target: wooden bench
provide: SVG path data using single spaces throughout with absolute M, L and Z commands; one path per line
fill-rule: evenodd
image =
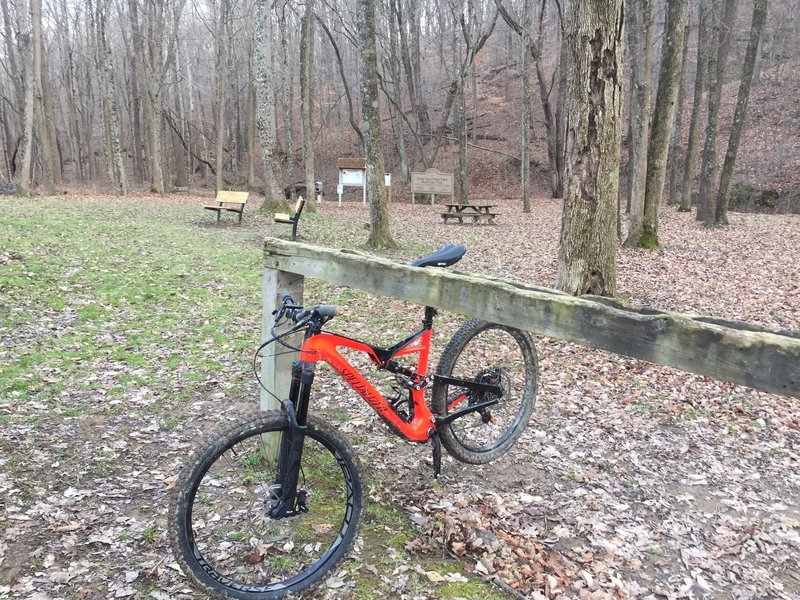
M 217 212 L 217 220 L 219 223 L 221 216 L 223 210 L 230 212 L 239 213 L 238 222 L 241 223 L 244 208 L 249 198 L 249 192 L 231 191 L 218 191 L 215 199 L 218 205 L 204 205 L 204 209 L 215 211 Z
M 292 232 L 291 239 L 293 242 L 296 238 L 297 226 L 306 201 L 300 195 L 295 205 L 294 213 L 293 215 L 286 213 L 276 213 L 274 216 L 274 221 L 280 223 L 292 224 Z

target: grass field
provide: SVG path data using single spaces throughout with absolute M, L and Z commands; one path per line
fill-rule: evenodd
M 227 221 L 219 227 L 195 205 L 145 200 L 36 200 L 8 206 L 0 226 L 0 492 L 0 596 L 106 597 L 156 593 L 186 595 L 185 586 L 173 567 L 165 536 L 166 489 L 196 437 L 237 414 L 258 408 L 257 389 L 250 371 L 253 350 L 260 340 L 262 259 L 260 242 L 266 232 L 289 233 L 251 212 L 241 228 Z M 353 574 L 344 586 L 327 589 L 327 595 L 391 596 L 396 580 L 377 576 L 402 567 L 404 593 L 434 594 L 425 570 L 461 574 L 454 583 L 438 582 L 438 594 L 473 598 L 505 597 L 496 588 L 473 577 L 467 581 L 459 561 L 413 557 L 403 547 L 415 530 L 405 511 L 375 492 L 367 508 L 358 555 L 344 567 Z M 359 293 L 309 282 L 306 292 L 331 302 L 372 303 Z M 306 213 L 302 228 L 342 241 L 347 219 L 334 223 Z M 385 311 L 368 311 L 363 325 L 387 327 Z M 372 490 L 391 485 L 380 473 L 370 471 L 366 480 Z M 404 326 L 409 317 L 402 315 L 389 329 Z M 365 237 L 355 224 L 350 224 L 350 235 Z

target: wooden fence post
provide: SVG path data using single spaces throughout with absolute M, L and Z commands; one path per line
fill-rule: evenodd
M 288 398 L 291 379 L 291 363 L 300 354 L 276 343 L 265 348 L 261 364 L 261 377 L 263 385 L 272 392 L 273 396 L 264 389 L 260 389 L 260 410 L 280 409 L 280 400 Z M 270 337 L 274 319 L 272 311 L 281 304 L 280 293 L 289 293 L 297 304 L 302 304 L 303 300 L 304 276 L 267 267 L 264 271 L 262 291 L 263 303 L 262 330 L 262 342 Z M 302 331 L 282 340 L 298 347 L 302 341 Z M 284 331 L 289 328 L 285 323 L 276 332 Z

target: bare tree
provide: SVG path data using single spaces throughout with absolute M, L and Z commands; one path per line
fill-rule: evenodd
M 445 137 L 445 133 L 454 103 L 458 96 L 459 80 L 465 77 L 477 55 L 481 50 L 490 36 L 497 21 L 498 13 L 496 10 L 489 23 L 484 23 L 479 32 L 464 32 L 469 38 L 465 39 L 466 47 L 464 57 L 455 68 L 453 79 L 447 89 L 443 108 L 433 138 L 433 147 L 430 158 L 425 162 L 426 166 L 435 162 Z
M 586 2 L 570 2 L 567 17 L 567 42 L 566 137 L 565 194 L 556 281 L 557 288 L 574 295 L 590 294 L 612 296 L 616 295 L 616 240 L 619 170 L 619 151 L 622 96 L 622 64 L 623 1 L 590 0 Z
M 227 86 L 226 80 L 228 71 L 227 56 L 228 42 L 225 35 L 226 25 L 229 18 L 230 7 L 229 0 L 220 0 L 217 11 L 215 23 L 215 38 L 216 52 L 215 75 L 216 79 L 215 92 L 215 116 L 216 130 L 215 153 L 216 158 L 215 165 L 215 172 L 216 176 L 215 187 L 217 192 L 224 189 L 224 161 L 227 117 L 225 113 L 225 93 Z
M 281 46 L 282 91 L 281 96 L 284 130 L 284 140 L 286 164 L 286 180 L 290 185 L 290 197 L 294 198 L 294 151 L 293 98 L 293 86 L 292 67 L 289 57 L 289 42 L 288 13 L 287 2 L 284 0 L 280 6 L 279 19 L 280 40 Z
M 37 109 L 40 124 L 39 129 L 39 138 L 43 165 L 45 189 L 54 190 L 56 185 L 60 185 L 62 177 L 62 168 L 58 143 L 52 87 L 49 68 L 50 59 L 47 54 L 43 37 L 40 26 L 38 40 L 33 40 L 38 48 L 40 76 L 36 83 Z M 38 19 L 41 23 L 42 17 L 40 13 Z M 41 5 L 39 9 L 41 14 Z
M 301 100 L 301 117 L 305 173 L 305 184 L 309 199 L 313 198 L 315 181 L 315 161 L 313 111 L 314 98 L 313 81 L 314 49 L 314 0 L 307 0 L 302 20 L 300 48 L 300 78 Z M 307 210 L 313 208 L 314 204 L 311 200 L 307 204 Z
M 417 121 L 417 134 L 426 138 L 432 134 L 432 128 L 428 108 L 422 89 L 420 38 L 422 0 L 394 0 L 393 5 L 400 45 L 400 53 L 406 80 L 407 89 Z
M 668 164 L 668 204 L 678 204 L 678 193 L 679 179 L 682 173 L 685 156 L 680 140 L 680 136 L 686 93 L 686 76 L 691 25 L 687 14 L 687 21 L 684 31 L 684 39 L 681 57 L 681 76 L 676 104 L 676 112 L 671 134 Z
M 271 3 L 266 0 L 256 0 L 255 60 L 257 129 L 259 133 L 260 147 L 263 165 L 265 210 L 275 203 L 282 203 L 282 197 L 273 166 L 276 141 L 276 129 L 274 96 L 273 35 Z
M 163 194 L 165 190 L 164 173 L 164 159 L 162 133 L 163 92 L 166 87 L 165 79 L 168 68 L 173 62 L 176 49 L 178 31 L 185 0 L 176 0 L 171 3 L 166 0 L 155 0 L 141 4 L 134 0 L 128 0 L 136 74 L 139 88 L 142 92 L 143 110 L 146 131 L 148 168 L 150 180 L 150 191 Z M 140 21 L 139 10 L 140 5 L 144 10 L 143 17 Z M 147 35 L 142 34 L 143 25 L 146 29 Z
M 667 161 L 671 134 L 681 76 L 681 55 L 687 9 L 687 0 L 668 0 L 668 14 L 665 26 L 665 40 L 662 56 L 657 94 L 648 148 L 643 230 L 637 246 L 648 248 L 655 248 L 659 246 L 658 235 L 659 210 L 666 174 Z
M 718 195 L 717 193 L 715 220 L 717 224 L 727 224 L 728 195 L 742 132 L 746 117 L 757 52 L 764 27 L 768 8 L 767 0 L 755 0 L 750 33 L 742 68 L 742 72 L 734 117 L 725 158 L 721 174 Z
M 350 87 L 347 79 L 341 54 L 339 47 L 334 37 L 322 18 L 318 16 L 317 21 L 322 28 L 330 42 L 335 54 L 338 72 L 342 82 L 344 94 L 348 105 L 348 119 L 360 142 L 363 146 L 364 140 L 363 135 L 356 121 L 352 98 L 350 91 Z M 395 33 L 394 29 L 390 27 L 390 34 L 394 37 Z
M 714 19 L 714 41 L 710 51 L 708 105 L 706 120 L 705 134 L 698 201 L 697 219 L 702 221 L 708 226 L 712 226 L 715 218 L 714 202 L 715 196 L 712 191 L 715 186 L 717 169 L 716 146 L 716 141 L 718 130 L 718 120 L 725 69 L 732 35 L 732 30 L 736 15 L 737 0 L 725 0 L 723 16 L 721 20 Z
M 693 96 L 692 112 L 690 122 L 689 135 L 684 163 L 679 211 L 688 213 L 691 209 L 691 198 L 692 186 L 696 170 L 696 166 L 699 143 L 700 120 L 703 109 L 702 105 L 708 67 L 708 56 L 709 34 L 708 21 L 713 8 L 708 6 L 707 0 L 699 0 L 698 9 L 698 35 L 696 69 Z
M 531 134 L 531 95 L 530 88 L 529 59 L 531 52 L 532 42 L 530 38 L 531 18 L 531 11 L 530 0 L 524 0 L 523 4 L 522 31 L 522 42 L 520 50 L 520 120 L 520 179 L 524 213 L 531 213 L 530 192 L 530 151 L 529 147 Z
M 24 80 L 19 70 L 17 52 L 22 49 L 22 44 L 15 48 L 14 41 L 14 35 L 12 29 L 15 19 L 10 12 L 8 4 L 9 0 L 0 0 L 0 9 L 2 16 L 3 28 L 2 32 L 5 44 L 5 66 L 13 88 L 11 98 L 5 99 L 0 99 L 3 105 L 2 116 L 2 122 L 4 137 L 4 154 L 9 178 L 14 176 L 16 157 L 19 138 L 18 123 L 14 116 L 14 105 L 19 110 L 24 107 Z
M 556 74 L 565 72 L 564 63 L 560 54 L 550 78 L 545 72 L 543 52 L 543 37 L 545 26 L 546 0 L 542 0 L 539 13 L 538 34 L 535 40 L 530 32 L 531 22 L 527 21 L 527 25 L 520 24 L 520 19 L 513 16 L 501 0 L 494 0 L 500 14 L 511 29 L 522 38 L 523 46 L 533 59 L 537 77 L 539 96 L 543 111 L 547 142 L 548 159 L 552 197 L 559 198 L 563 196 L 563 177 L 564 173 L 563 150 L 563 131 L 559 130 L 560 117 L 566 80 L 561 80 L 559 86 L 559 97 L 554 107 L 551 99 Z M 561 20 L 560 5 L 556 2 L 558 9 L 559 34 L 561 34 Z M 528 14 L 527 0 L 522 10 L 524 14 Z
M 31 0 L 30 7 L 24 0 L 20 0 L 16 3 L 18 31 L 17 35 L 19 52 L 23 65 L 23 91 L 22 133 L 18 155 L 16 177 L 17 195 L 29 197 L 32 184 L 32 164 L 34 121 L 34 94 L 36 74 L 32 26 L 32 20 L 33 4 L 38 1 L 40 14 L 41 0 Z
M 629 51 L 631 66 L 630 132 L 628 139 L 628 165 L 627 169 L 629 224 L 628 235 L 624 245 L 634 247 L 641 245 L 643 235 L 645 202 L 645 194 L 648 163 L 648 155 L 647 150 L 650 137 L 651 77 L 653 6 L 651 0 L 635 0 L 627 6 L 626 14 L 627 38 L 630 42 Z
M 361 66 L 362 94 L 362 103 L 366 162 L 367 194 L 370 207 L 370 234 L 366 244 L 371 248 L 384 249 L 397 247 L 389 228 L 388 206 L 384 184 L 384 156 L 378 84 L 378 64 L 376 44 L 376 27 L 375 0 L 358 0 L 357 4 L 359 24 L 359 50 Z
M 87 3 L 92 15 L 89 21 L 93 30 L 96 45 L 95 52 L 95 61 L 98 78 L 103 120 L 104 147 L 106 152 L 107 170 L 109 180 L 112 186 L 120 191 L 123 196 L 128 192 L 126 171 L 121 148 L 119 117 L 116 96 L 116 87 L 111 52 L 108 46 L 106 30 L 106 8 L 104 0 L 99 0 L 97 6 L 92 10 L 92 2 Z

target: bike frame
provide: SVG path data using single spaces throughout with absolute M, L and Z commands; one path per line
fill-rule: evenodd
M 286 409 L 290 427 L 282 439 L 276 479 L 277 492 L 273 492 L 269 514 L 271 518 L 281 518 L 306 511 L 305 495 L 297 489 L 304 436 L 316 366 L 320 361 L 329 364 L 355 392 L 359 395 L 396 431 L 410 441 L 423 442 L 430 440 L 433 444 L 435 477 L 440 473 L 441 453 L 437 428 L 468 414 L 496 404 L 503 390 L 497 385 L 439 375 L 429 378 L 427 372 L 433 328 L 434 308 L 426 306 L 422 329 L 389 348 L 382 348 L 337 334 L 321 331 L 324 321 L 313 322 L 307 329 L 298 360 L 292 364 L 292 377 Z M 393 409 L 388 399 L 380 392 L 339 352 L 339 348 L 346 348 L 366 354 L 379 369 L 406 377 L 406 386 L 411 398 L 412 417 L 407 422 Z M 452 384 L 467 391 L 458 394 L 448 402 L 448 414 L 441 416 L 433 415 L 425 400 L 425 389 L 430 380 L 447 385 Z M 393 358 L 417 355 L 417 371 L 395 362 Z M 467 407 L 449 412 L 467 399 Z M 479 399 L 484 392 L 492 396 L 487 399 Z M 478 395 L 476 401 L 471 400 L 473 392 Z
M 433 309 L 426 309 L 426 317 L 422 329 L 391 349 L 385 350 L 345 336 L 325 332 L 313 333 L 303 341 L 299 360 L 302 365 L 324 362 L 330 365 L 355 392 L 360 396 L 387 422 L 406 438 L 412 441 L 424 442 L 430 439 L 435 430 L 435 418 L 425 400 L 425 386 L 410 388 L 411 400 L 414 408 L 412 421 L 407 422 L 400 418 L 390 406 L 388 401 L 339 351 L 340 347 L 366 353 L 379 368 L 385 368 L 391 359 L 402 356 L 418 354 L 416 374 L 421 378 L 426 376 L 431 342 Z M 300 393 L 299 415 L 307 406 L 307 395 L 310 391 L 308 384 Z

